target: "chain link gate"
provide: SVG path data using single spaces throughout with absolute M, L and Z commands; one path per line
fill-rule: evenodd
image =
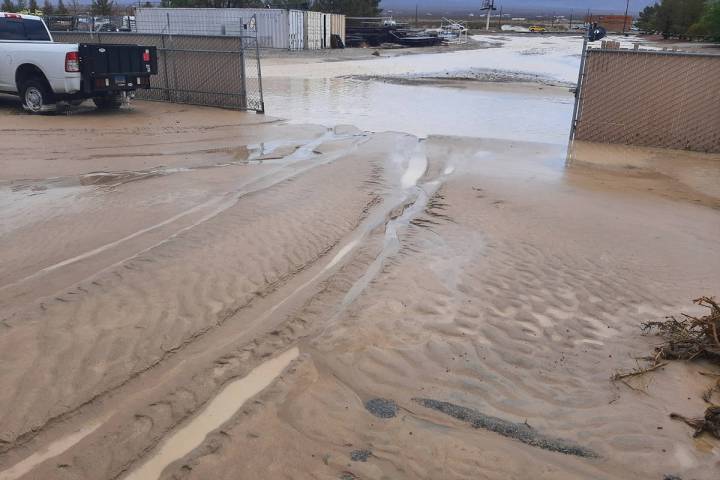
M 229 108 L 264 113 L 264 106 L 259 45 L 256 18 L 252 17 L 246 22 L 242 20 L 232 30 L 223 35 L 209 35 L 201 31 L 189 33 L 185 27 L 182 33 L 174 34 L 169 15 L 163 25 L 157 25 L 157 33 L 113 32 L 80 32 L 74 31 L 52 32 L 55 41 L 69 43 L 134 44 L 158 47 L 158 75 L 151 77 L 151 89 L 137 91 L 136 96 L 140 99 Z
M 588 48 L 584 53 L 572 127 L 571 139 L 600 143 L 607 143 L 710 152 L 720 152 L 720 54 L 613 48 Z

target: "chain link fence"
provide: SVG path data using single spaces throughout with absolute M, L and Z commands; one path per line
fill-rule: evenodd
M 152 77 L 150 90 L 137 90 L 137 98 L 150 100 L 220 107 L 259 112 L 264 112 L 260 54 L 255 18 L 244 19 L 223 35 L 209 35 L 203 25 L 198 25 L 197 33 L 186 28 L 182 34 L 173 34 L 169 16 L 166 21 L 152 26 L 152 33 L 122 32 L 110 27 L 98 27 L 91 23 L 86 31 L 68 30 L 52 32 L 55 41 L 66 43 L 132 44 L 158 47 L 158 75 Z M 48 21 L 50 26 L 68 23 L 56 18 Z
M 578 92 L 576 116 L 573 125 L 574 139 L 585 141 L 690 150 L 704 152 L 720 152 L 720 55 L 699 53 L 611 48 L 591 48 L 587 52 Z

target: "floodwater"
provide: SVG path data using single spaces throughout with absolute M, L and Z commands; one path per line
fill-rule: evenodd
M 612 372 L 636 365 L 632 358 L 652 350 L 651 339 L 640 336 L 639 324 L 683 311 L 694 296 L 718 290 L 718 158 L 692 154 L 579 145 L 568 162 L 565 153 L 573 99 L 567 87 L 579 62 L 577 39 L 509 38 L 503 48 L 353 61 L 315 62 L 293 57 L 266 70 L 267 117 L 209 108 L 142 102 L 117 115 L 15 116 L 0 126 L 4 147 L 0 168 L 0 306 L 0 480 L 32 478 L 235 480 L 239 478 L 477 478 L 478 472 L 490 479 L 662 478 L 667 475 L 710 480 L 720 464 L 720 445 L 708 438 L 696 449 L 688 427 L 669 418 L 667 412 L 702 413 L 707 382 L 691 364 L 675 364 L 655 373 L 643 392 L 607 383 Z M 517 427 L 585 446 L 600 458 L 577 458 L 537 448 L 420 407 L 413 398 L 431 399 Z M 385 398 L 399 406 L 397 418 L 379 419 L 365 409 L 366 399 Z
M 269 61 L 263 69 L 267 113 L 298 123 L 310 122 L 330 126 L 342 123 L 354 125 L 363 130 L 376 132 L 391 131 L 405 132 L 421 137 L 432 135 L 449 135 L 566 144 L 571 122 L 574 98 L 569 89 L 577 80 L 582 42 L 580 37 L 548 37 L 540 39 L 505 36 L 476 36 L 485 48 L 443 53 L 398 56 L 384 52 L 377 59 L 322 62 L 307 65 Z
M 467 50 L 411 55 L 382 51 L 376 59 L 320 62 L 308 64 L 268 60 L 263 63 L 265 100 L 267 113 L 300 124 L 309 122 L 328 126 L 351 124 L 363 130 L 374 132 L 390 131 L 405 132 L 421 137 L 432 135 L 449 135 L 549 143 L 566 145 L 571 123 L 574 98 L 570 90 L 577 82 L 583 42 L 581 36 L 542 36 L 483 35 L 472 37 L 481 48 Z M 640 41 L 611 36 L 626 48 L 640 42 L 644 48 L 652 48 Z
M 352 124 L 365 131 L 394 131 L 410 133 L 422 137 L 432 134 L 480 137 L 553 143 L 567 143 L 572 115 L 574 99 L 569 91 L 556 88 L 519 86 L 515 89 L 470 88 L 463 82 L 458 82 L 457 88 L 444 86 L 395 84 L 376 80 L 364 80 L 349 78 L 303 79 L 299 78 L 271 78 L 266 80 L 266 107 L 269 114 L 290 119 L 292 123 L 315 123 L 328 126 L 339 124 Z
M 477 49 L 410 55 L 404 55 L 400 52 L 379 51 L 380 56 L 373 60 L 352 60 L 315 63 L 310 68 L 305 64 L 270 59 L 263 63 L 263 78 L 278 77 L 330 78 L 348 75 L 413 76 L 439 76 L 465 74 L 476 72 L 502 72 L 516 76 L 528 76 L 548 82 L 568 85 L 576 82 L 583 42 L 582 36 L 540 37 L 483 35 L 472 38 L 480 43 Z

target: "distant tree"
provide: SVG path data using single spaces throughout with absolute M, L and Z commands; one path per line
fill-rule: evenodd
M 83 13 L 87 13 L 87 8 L 80 4 L 79 0 L 71 0 L 70 5 L 68 9 L 70 14 L 75 15 L 77 15 Z
M 656 21 L 656 30 L 661 31 L 664 37 L 677 36 L 684 36 L 688 34 L 691 27 L 699 21 L 703 14 L 705 7 L 705 0 L 662 0 L 657 12 Z
M 15 5 L 16 11 L 20 12 L 26 10 L 26 4 L 25 0 L 17 0 L 15 3 Z
M 92 0 L 91 6 L 91 10 L 92 14 L 96 15 L 100 15 L 107 16 L 111 15 L 114 4 L 114 0 Z
M 656 3 L 656 4 L 647 6 L 646 8 L 641 11 L 636 22 L 636 26 L 643 32 L 652 32 L 657 31 L 657 15 L 660 5 Z
M 700 35 L 712 37 L 715 41 L 720 41 L 720 0 L 711 0 L 706 3 L 705 10 L 699 21 L 690 28 L 690 33 L 694 35 Z
M 33 14 L 40 10 L 37 0 L 29 0 L 28 7 L 28 11 Z
M 716 40 L 720 41 L 720 0 L 716 0 L 708 5 L 707 9 L 704 15 L 703 20 L 707 25 L 711 34 L 715 36 Z
M 5 12 L 14 12 L 18 11 L 16 5 L 11 1 L 13 0 L 3 0 L 2 7 L 0 7 L 1 10 Z
M 44 0 L 44 2 L 42 10 L 44 16 L 50 16 L 54 14 L 54 7 L 50 0 Z
M 146 8 L 152 8 L 153 6 L 151 2 L 149 1 L 147 1 L 143 6 Z
M 58 0 L 57 10 L 57 14 L 62 15 L 66 15 L 69 13 L 67 8 L 65 5 L 63 0 Z

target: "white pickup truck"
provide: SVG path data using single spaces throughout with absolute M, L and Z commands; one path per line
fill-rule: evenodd
M 20 97 L 26 110 L 36 112 L 52 110 L 54 104 L 60 101 L 78 103 L 91 97 L 99 108 L 115 109 L 120 107 L 124 96 L 139 88 L 150 88 L 150 76 L 157 73 L 157 52 L 155 47 L 146 47 L 135 45 L 95 44 L 77 44 L 55 43 L 49 31 L 41 17 L 0 12 L 0 93 L 14 94 Z

